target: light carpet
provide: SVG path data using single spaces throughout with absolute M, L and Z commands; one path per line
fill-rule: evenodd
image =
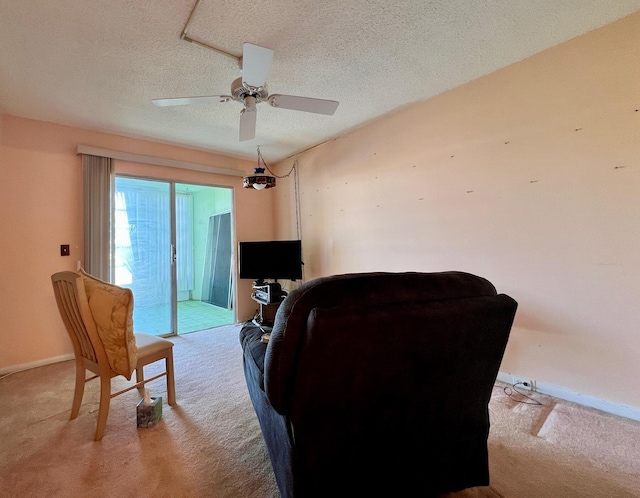
M 69 421 L 74 379 L 74 363 L 68 361 L 11 374 L 0 379 L 0 497 L 202 497 L 275 498 L 279 496 L 259 426 L 249 398 L 242 368 L 242 353 L 238 338 L 239 324 L 173 337 L 175 358 L 177 405 L 168 407 L 163 378 L 149 384 L 152 396 L 163 396 L 163 412 L 160 424 L 151 428 L 136 428 L 136 406 L 140 398 L 136 390 L 113 398 L 103 441 L 92 441 L 98 414 L 98 381 L 88 382 L 79 418 Z M 531 401 L 518 395 L 506 396 L 503 384 L 497 382 L 490 405 L 492 427 L 489 442 L 491 485 L 446 495 L 451 498 L 537 498 L 640 497 L 640 423 L 533 393 Z M 113 380 L 114 390 L 129 385 L 123 378 Z M 148 376 L 158 369 L 149 368 Z
M 238 338 L 239 326 L 227 326 L 173 338 L 177 405 L 167 406 L 164 377 L 148 384 L 152 396 L 163 396 L 163 413 L 159 424 L 151 428 L 137 428 L 136 406 L 140 399 L 137 389 L 113 398 L 104 437 L 100 442 L 93 441 L 97 417 L 99 385 L 97 380 L 87 383 L 83 402 L 78 419 L 69 421 L 74 379 L 74 362 L 69 361 L 17 373 L 0 380 L 0 496 L 23 497 L 39 496 L 56 497 L 89 496 L 98 497 L 276 497 L 278 493 L 257 420 L 248 395 L 242 367 L 242 353 Z M 161 362 L 145 368 L 147 378 L 160 371 Z M 114 391 L 130 384 L 122 377 L 112 381 Z

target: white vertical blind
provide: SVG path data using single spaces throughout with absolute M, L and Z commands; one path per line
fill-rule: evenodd
M 110 272 L 112 266 L 110 262 L 112 252 L 111 247 L 110 227 L 112 226 L 112 216 L 111 201 L 114 188 L 114 170 L 111 158 L 82 154 L 83 182 L 83 255 L 82 266 L 89 274 L 106 281 L 112 281 Z

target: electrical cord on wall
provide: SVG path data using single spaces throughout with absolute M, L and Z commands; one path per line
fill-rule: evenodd
M 298 160 L 295 159 L 291 168 L 287 174 L 279 176 L 274 173 L 269 167 L 265 161 L 258 145 L 257 149 L 258 161 L 258 165 L 262 164 L 269 173 L 276 178 L 287 178 L 293 174 L 294 188 L 295 215 L 296 225 L 296 236 L 298 240 L 301 240 L 300 206 L 299 197 L 299 183 L 297 167 L 298 167 Z M 302 262 L 302 273 L 303 271 L 302 283 L 305 279 L 304 274 L 304 262 Z
M 298 182 L 297 167 L 298 163 L 297 158 L 294 162 L 291 168 L 287 174 L 280 176 L 275 174 L 269 167 L 264 160 L 258 145 L 257 151 L 259 164 L 261 163 L 269 173 L 273 176 L 277 178 L 286 178 L 293 174 L 294 180 L 294 191 L 296 214 L 296 234 L 299 240 L 301 236 L 300 231 L 299 198 L 298 193 Z

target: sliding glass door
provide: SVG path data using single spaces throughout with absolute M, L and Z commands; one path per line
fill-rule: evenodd
M 231 201 L 231 189 L 124 177 L 116 176 L 114 248 L 113 272 L 116 284 L 131 288 L 134 294 L 134 327 L 136 331 L 165 336 L 210 328 L 234 322 L 232 298 Z M 217 299 L 211 299 L 212 292 Z

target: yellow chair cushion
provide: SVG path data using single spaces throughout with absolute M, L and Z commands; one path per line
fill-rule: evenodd
M 78 273 L 82 276 L 89 305 L 97 330 L 105 349 L 111 369 L 116 373 L 125 376 L 129 381 L 137 363 L 138 354 L 133 327 L 133 294 L 131 290 L 102 281 L 80 269 Z

